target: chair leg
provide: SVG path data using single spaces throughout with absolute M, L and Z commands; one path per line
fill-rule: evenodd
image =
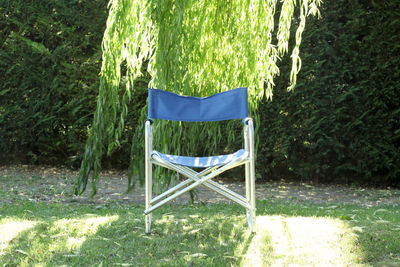
M 256 203 L 255 184 L 255 166 L 254 157 L 255 156 L 251 157 L 249 165 L 250 169 L 249 171 L 250 175 L 250 201 L 251 211 L 250 209 L 251 224 L 250 229 L 251 227 L 251 232 L 256 232 Z
M 150 208 L 151 207 L 152 191 L 152 169 L 151 154 L 150 156 L 152 149 L 152 130 L 151 123 L 148 119 L 145 124 L 145 206 L 146 210 Z M 150 213 L 145 215 L 145 217 L 146 233 L 150 233 L 151 229 L 151 220 L 152 214 Z
M 247 163 L 245 165 L 245 180 L 246 196 L 247 203 L 251 205 L 251 201 L 250 186 L 250 165 L 251 164 Z M 246 209 L 246 216 L 248 224 L 250 229 L 252 228 L 251 209 Z
M 249 172 L 249 181 L 250 199 L 249 197 L 250 203 L 250 222 L 251 220 L 250 227 L 252 233 L 256 232 L 256 204 L 255 183 L 255 161 L 254 140 L 254 127 L 253 122 L 251 119 L 248 123 L 249 126 L 248 145 L 250 156 L 250 161 L 248 164 Z
M 150 202 L 152 197 L 152 169 L 151 163 L 147 163 L 146 165 L 145 190 L 145 203 L 146 209 L 150 208 L 151 206 Z M 145 221 L 146 229 L 146 233 L 150 233 L 151 229 L 151 225 L 152 213 L 145 215 Z
M 251 232 L 256 232 L 256 215 L 255 194 L 255 189 L 254 168 L 252 171 L 251 164 L 247 163 L 249 164 L 246 164 L 246 198 L 248 202 L 250 205 L 250 209 L 247 209 L 246 212 L 247 221 Z
M 146 225 L 146 234 L 149 234 L 151 231 L 151 224 L 152 214 L 147 214 L 149 215 L 145 215 Z

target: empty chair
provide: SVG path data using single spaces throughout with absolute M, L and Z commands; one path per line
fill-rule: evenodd
M 248 117 L 248 105 L 247 88 L 238 88 L 206 97 L 197 97 L 183 96 L 157 89 L 149 89 L 148 102 L 148 118 L 145 125 L 145 215 L 146 233 L 150 233 L 152 212 L 170 201 L 195 188 L 202 185 L 220 194 L 245 208 L 250 231 L 255 232 L 256 207 L 255 202 L 255 173 L 254 150 L 254 131 L 253 120 Z M 164 154 L 153 149 L 153 135 L 152 122 L 156 119 L 193 122 L 204 121 L 216 121 L 242 119 L 244 127 L 244 148 L 231 154 L 205 157 L 194 157 Z M 184 181 L 154 198 L 152 196 L 152 164 L 161 166 L 175 171 L 186 177 Z M 241 195 L 212 180 L 215 177 L 225 171 L 244 164 L 245 166 L 245 178 L 246 196 Z

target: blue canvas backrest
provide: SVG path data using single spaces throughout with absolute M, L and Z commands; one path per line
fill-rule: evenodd
M 156 89 L 149 89 L 148 102 L 148 119 L 159 119 L 179 121 L 218 121 L 236 119 L 245 119 L 248 115 L 248 107 L 247 88 L 238 88 L 235 89 L 216 94 L 206 97 L 195 97 L 178 95 L 167 91 Z

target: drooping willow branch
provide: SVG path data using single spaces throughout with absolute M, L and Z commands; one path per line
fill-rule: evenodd
M 141 71 L 146 61 L 147 70 L 151 77 L 149 87 L 167 90 L 181 94 L 196 96 L 205 96 L 239 87 L 248 87 L 252 115 L 257 119 L 257 103 L 265 96 L 271 99 L 275 76 L 279 74 L 277 63 L 280 57 L 288 52 L 290 32 L 296 8 L 300 9 L 299 23 L 295 37 L 296 43 L 292 53 L 292 67 L 289 90 L 293 88 L 300 68 L 299 49 L 307 15 L 317 14 L 321 0 L 283 0 L 281 4 L 274 0 L 220 1 L 194 0 L 112 0 L 106 29 L 103 40 L 103 59 L 100 77 L 101 82 L 95 115 L 74 193 L 80 194 L 85 190 L 91 171 L 92 177 L 93 194 L 97 193 L 95 183 L 100 171 L 104 144 L 108 144 L 108 152 L 118 145 L 128 108 L 127 104 L 131 95 L 135 90 L 135 79 L 143 75 Z M 222 138 L 221 128 L 214 123 L 198 124 L 189 128 L 183 123 L 164 121 L 155 123 L 156 134 L 154 143 L 159 145 L 158 149 L 164 152 L 192 155 L 202 153 L 213 153 L 217 148 L 217 141 Z M 130 170 L 140 173 L 143 156 L 141 141 L 142 130 L 139 124 L 133 139 L 132 155 L 133 166 Z M 281 7 L 277 35 L 277 44 L 273 44 L 274 25 L 277 7 Z M 127 78 L 126 88 L 121 89 L 120 83 L 122 75 Z M 189 135 L 191 146 L 183 145 L 182 138 L 188 138 Z M 128 70 L 121 74 L 121 66 L 125 62 Z M 228 136 L 229 141 L 235 140 L 233 133 Z M 146 112 L 144 107 L 141 114 L 144 120 Z M 187 133 L 186 137 L 181 134 L 182 127 Z M 227 129 L 234 129 L 233 125 L 228 123 Z M 131 179 L 129 183 L 133 185 L 135 181 Z

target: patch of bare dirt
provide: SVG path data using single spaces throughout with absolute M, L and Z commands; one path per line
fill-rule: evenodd
M 64 168 L 56 168 L 44 166 L 18 165 L 12 166 L 0 167 L 0 203 L 12 203 L 17 200 L 26 200 L 39 202 L 78 203 L 107 204 L 107 203 L 144 204 L 144 188 L 139 185 L 130 192 L 126 194 L 127 184 L 127 173 L 122 171 L 104 171 L 101 175 L 97 185 L 97 193 L 94 198 L 90 197 L 92 191 L 90 184 L 85 192 L 80 196 L 73 195 L 72 190 L 78 172 Z M 400 190 L 390 189 L 378 189 L 332 185 L 324 185 L 316 186 L 304 183 L 287 182 L 283 180 L 278 182 L 256 182 L 256 194 L 258 200 L 274 201 L 279 200 L 299 202 L 309 202 L 319 204 L 325 203 L 340 204 L 354 204 L 363 206 L 400 205 Z M 211 203 L 230 201 L 204 187 L 199 187 L 195 202 Z M 217 181 L 234 191 L 243 195 L 245 191 L 244 182 L 233 182 L 222 179 Z M 189 193 L 175 200 L 175 203 L 185 203 L 190 202 Z

